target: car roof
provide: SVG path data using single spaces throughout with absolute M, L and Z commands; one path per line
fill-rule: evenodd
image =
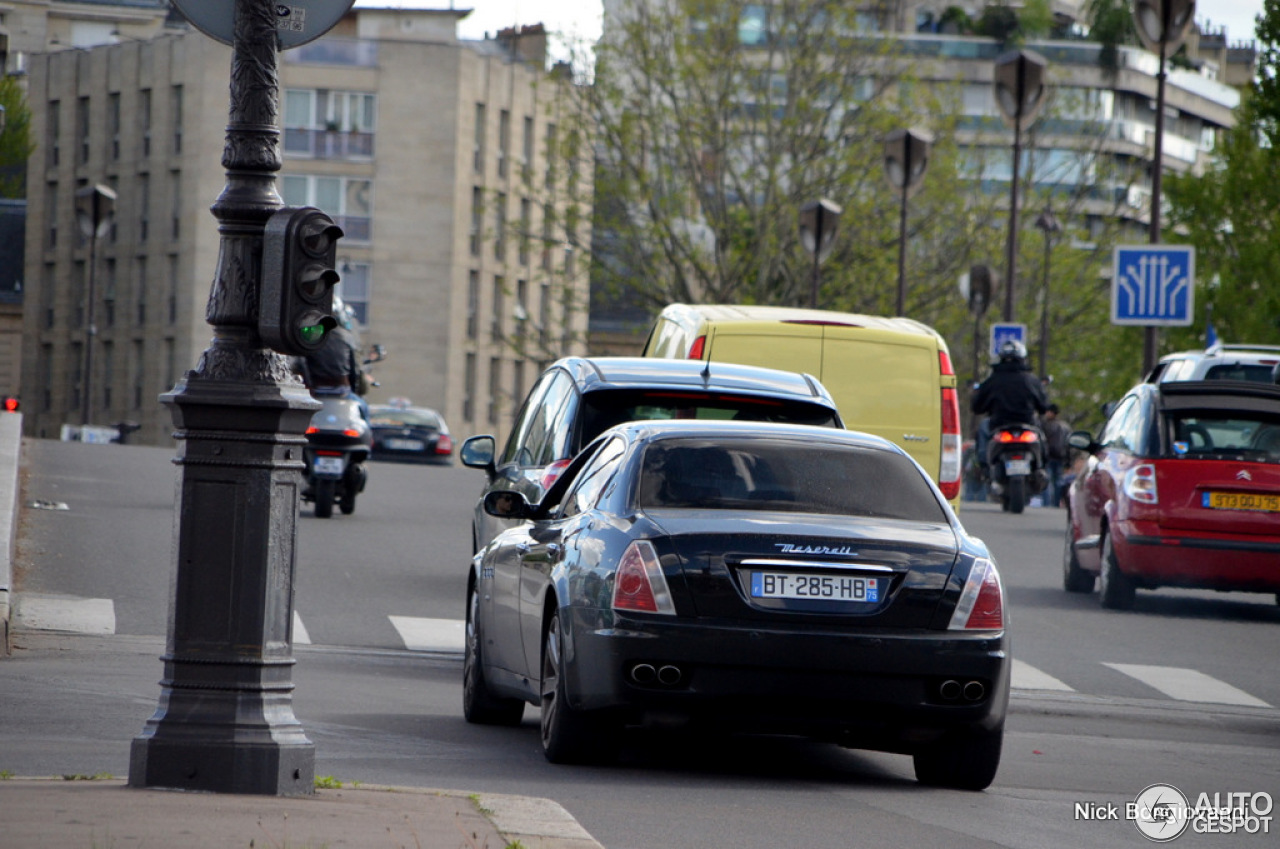
M 1191 379 L 1200 380 L 1211 368 L 1236 364 L 1247 365 L 1276 365 L 1280 360 L 1280 346 L 1255 344 L 1231 344 L 1217 343 L 1203 350 L 1190 350 L 1173 353 L 1161 357 L 1156 367 L 1148 377 L 1148 382 L 1160 381 L 1169 382 L 1165 377 L 1168 373 L 1172 364 L 1189 360 L 1195 363 Z
M 805 308 L 762 305 L 673 304 L 664 308 L 663 315 L 685 326 L 694 326 L 698 319 L 720 322 L 785 322 L 811 324 L 841 325 L 888 330 L 930 337 L 945 346 L 945 341 L 935 329 L 919 321 L 903 317 L 891 317 Z
M 572 357 L 559 360 L 553 366 L 567 371 L 583 393 L 610 390 L 663 388 L 678 390 L 730 392 L 753 396 L 784 397 L 821 404 L 835 410 L 835 404 L 826 388 L 813 376 L 760 367 L 716 362 L 640 357 Z
M 1280 385 L 1265 383 L 1257 381 L 1217 380 L 1198 381 L 1172 381 L 1159 384 L 1157 390 L 1161 400 L 1161 407 L 1166 410 L 1183 409 L 1233 409 L 1280 413 Z
M 711 439 L 764 437 L 802 440 L 810 443 L 821 442 L 846 445 L 857 448 L 886 450 L 910 458 L 908 454 L 895 444 L 878 436 L 864 432 L 784 423 L 698 419 L 634 421 L 615 426 L 605 433 L 621 433 L 639 441 L 651 441 L 668 438 L 707 438 Z

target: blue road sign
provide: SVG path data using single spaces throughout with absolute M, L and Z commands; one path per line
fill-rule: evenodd
M 1017 323 L 1006 323 L 994 322 L 990 328 L 990 355 L 993 360 L 998 356 L 998 351 L 1001 344 L 1006 341 L 1011 340 L 1019 342 L 1026 346 L 1027 342 L 1027 328 L 1025 324 Z
M 1194 301 L 1195 258 L 1193 246 L 1145 245 L 1141 246 L 1119 246 L 1115 247 L 1112 289 L 1112 323 L 1117 325 L 1170 326 L 1184 326 L 1192 324 Z

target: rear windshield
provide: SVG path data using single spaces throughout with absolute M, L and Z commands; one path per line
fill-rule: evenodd
M 422 426 L 439 429 L 440 423 L 438 415 L 428 410 L 400 409 L 372 410 L 369 419 L 371 424 L 393 426 Z
M 761 421 L 833 427 L 838 426 L 834 409 L 817 404 L 782 399 L 720 393 L 647 390 L 623 391 L 597 391 L 586 394 L 583 422 L 583 445 L 610 427 L 630 421 L 684 419 Z
M 1166 414 L 1171 455 L 1195 458 L 1237 459 L 1258 462 L 1280 462 L 1280 414 L 1245 411 L 1178 411 Z
M 1232 380 L 1255 381 L 1267 383 L 1272 383 L 1273 364 L 1252 365 L 1237 363 L 1211 366 L 1204 375 L 1204 380 Z
M 884 518 L 936 523 L 946 521 L 946 515 L 926 479 L 908 457 L 884 450 L 760 438 L 735 440 L 663 440 L 645 448 L 637 497 L 640 507 L 783 511 Z

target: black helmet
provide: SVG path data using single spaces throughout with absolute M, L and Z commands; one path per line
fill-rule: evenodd
M 1026 359 L 1027 353 L 1027 349 L 1023 343 L 1014 339 L 1007 339 L 1000 344 L 998 351 L 998 355 L 1001 362 L 1021 361 Z

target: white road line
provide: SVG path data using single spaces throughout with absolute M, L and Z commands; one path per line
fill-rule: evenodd
M 1028 664 L 1015 658 L 1012 662 L 1011 677 L 1011 686 L 1016 689 L 1045 690 L 1073 692 L 1074 688 Z
M 465 620 L 421 618 L 390 615 L 388 618 L 399 633 L 407 649 L 421 651 L 461 652 L 464 646 Z
M 1192 669 L 1143 665 L 1105 663 L 1104 665 L 1140 681 L 1174 699 L 1188 701 L 1258 707 L 1272 707 L 1267 703 L 1230 685 Z
M 14 618 L 19 628 L 30 630 L 59 631 L 85 634 L 108 635 L 115 633 L 116 623 L 113 600 L 109 599 L 88 598 L 21 593 L 17 596 L 14 608 Z
M 311 644 L 311 640 L 308 632 L 297 611 L 294 609 L 292 622 L 293 638 L 292 640 L 293 644 Z

